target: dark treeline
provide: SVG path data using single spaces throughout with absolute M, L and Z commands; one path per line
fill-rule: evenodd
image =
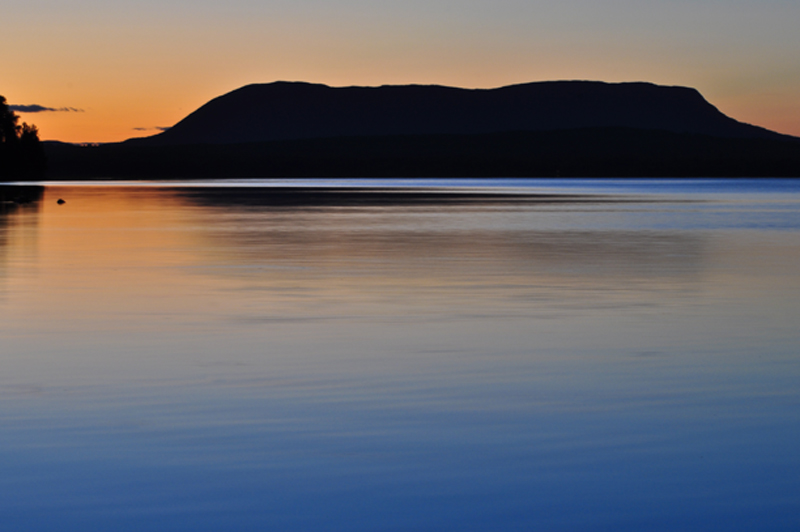
M 624 128 L 591 128 L 540 132 L 521 132 L 469 135 L 431 135 L 346 137 L 237 144 L 158 146 L 115 144 L 86 147 L 46 142 L 50 179 L 203 178 L 337 177 L 800 177 L 800 142 L 792 140 L 726 138 L 661 131 Z
M 38 136 L 38 131 L 36 127 L 26 123 L 18 124 L 19 118 L 14 112 L 10 110 L 4 97 L 0 95 L 0 181 L 17 180 L 36 180 L 44 178 L 46 167 L 44 150 Z

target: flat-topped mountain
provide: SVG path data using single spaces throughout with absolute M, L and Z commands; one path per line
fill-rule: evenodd
M 492 89 L 471 89 L 421 85 L 335 88 L 319 84 L 284 82 L 248 85 L 212 100 L 163 133 L 147 138 L 130 140 L 131 144 L 148 145 L 227 144 L 322 138 L 404 135 L 468 135 L 526 131 L 530 132 L 617 127 L 696 134 L 730 138 L 788 138 L 772 131 L 739 122 L 723 114 L 692 88 L 663 86 L 647 83 L 610 83 L 583 81 L 557 81 L 522 84 Z
M 724 115 L 693 89 L 641 83 L 609 83 L 578 81 L 560 81 L 516 85 L 493 89 L 467 89 L 422 85 L 333 88 L 318 84 L 281 82 L 246 86 L 212 100 L 163 133 L 150 137 L 91 147 L 54 143 L 45 144 L 50 179 L 293 177 L 800 177 L 800 139 L 736 121 Z

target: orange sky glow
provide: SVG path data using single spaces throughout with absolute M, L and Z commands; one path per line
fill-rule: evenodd
M 283 80 L 317 82 L 335 86 L 419 83 L 488 88 L 517 83 L 562 79 L 649 82 L 696 87 L 715 107 L 738 120 L 800 137 L 800 39 L 795 22 L 800 19 L 800 4 L 774 0 L 727 3 L 705 0 L 694 2 L 614 0 L 609 1 L 569 0 L 556 4 L 540 1 L 441 0 L 370 3 L 365 0 L 315 0 L 308 2 L 233 0 L 225 4 L 208 0 L 190 3 L 186 0 L 144 1 L 135 5 L 119 1 L 77 0 L 68 7 L 53 0 L 32 0 L 3 9 L 15 23 L 6 40 L 30 43 L 0 52 L 5 72 L 0 81 L 0 92 L 11 104 L 80 110 L 19 113 L 23 121 L 37 125 L 42 139 L 72 142 L 110 142 L 158 133 L 158 128 L 171 126 L 209 100 L 246 84 Z

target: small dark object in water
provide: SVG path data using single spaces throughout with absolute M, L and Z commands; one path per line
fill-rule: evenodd
M 66 203 L 65 200 L 61 199 L 58 199 L 57 202 L 57 204 L 62 205 Z

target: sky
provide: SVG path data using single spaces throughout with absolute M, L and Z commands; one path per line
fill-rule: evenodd
M 110 142 L 154 134 L 172 125 L 209 100 L 244 85 L 282 80 L 323 83 L 334 86 L 400 84 L 436 84 L 475 88 L 488 88 L 535 81 L 578 79 L 614 82 L 641 81 L 694 87 L 723 112 L 738 120 L 800 137 L 800 0 L 296 0 L 0 0 L 5 44 L 0 52 L 0 93 L 13 105 L 37 105 L 37 112 L 18 112 L 22 121 L 38 125 L 41 139 L 71 142 Z

